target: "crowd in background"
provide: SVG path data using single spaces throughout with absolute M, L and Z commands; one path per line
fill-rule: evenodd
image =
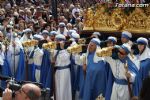
M 81 31 L 83 27 L 83 17 L 84 9 L 80 7 L 80 4 L 78 3 L 72 4 L 74 3 L 59 3 L 57 9 L 58 19 L 54 19 L 53 15 L 52 14 L 52 7 L 51 9 L 50 5 L 41 3 L 35 5 L 31 3 L 27 2 L 24 3 L 20 6 L 16 6 L 18 5 L 11 6 L 10 2 L 7 2 L 7 1 L 1 5 L 0 15 L 1 15 L 0 19 L 1 27 L 1 31 L 5 33 L 6 35 L 8 32 L 8 30 L 5 30 L 9 27 L 7 26 L 13 26 L 13 32 L 14 30 L 17 34 L 21 34 L 25 28 L 31 28 L 34 34 L 40 32 L 42 32 L 42 30 L 46 29 L 50 32 L 51 31 L 56 31 L 58 27 L 58 23 L 60 22 L 64 22 L 66 25 L 67 30 L 74 29 Z M 41 2 L 43 1 L 38 1 Z M 56 22 L 57 20 L 58 22 Z
M 135 41 L 136 45 L 131 41 L 132 33 L 126 31 L 122 32 L 121 37 L 117 39 L 116 37 L 110 36 L 105 40 L 100 40 L 101 33 L 97 32 L 94 32 L 91 37 L 86 38 L 89 42 L 88 46 L 84 52 L 76 54 L 71 53 L 67 51 L 67 47 L 77 45 L 80 38 L 80 35 L 83 29 L 84 15 L 88 6 L 96 3 L 92 0 L 85 1 L 81 0 L 76 1 L 72 0 L 67 1 L 63 0 L 57 1 L 57 18 L 55 18 L 51 1 L 43 0 L 15 0 L 17 1 L 10 0 L 6 1 L 1 4 L 0 13 L 0 43 L 0 73 L 10 77 L 14 77 L 18 81 L 22 81 L 24 80 L 42 83 L 43 87 L 51 89 L 51 96 L 59 100 L 94 100 L 98 97 L 104 97 L 108 100 L 129 100 L 132 98 L 129 92 L 133 92 L 132 96 L 137 100 L 142 86 L 142 81 L 149 76 L 150 72 L 149 73 L 150 55 L 150 51 L 147 36 L 146 38 L 140 37 Z M 100 41 L 105 41 L 107 47 L 113 51 L 112 55 L 109 55 L 109 57 L 99 57 L 97 54 L 97 50 L 100 50 L 102 42 Z M 43 43 L 46 43 L 54 41 L 58 43 L 57 48 L 53 53 L 49 51 L 42 48 Z M 34 46 L 26 48 L 23 46 L 24 42 L 33 40 L 33 39 L 37 40 L 38 44 Z M 68 37 L 70 39 L 71 43 L 65 47 L 65 43 L 69 42 L 67 41 Z M 0 86 L 4 87 L 7 85 L 2 81 Z M 130 83 L 132 83 L 132 91 L 128 89 Z M 147 100 L 143 99 L 145 95 L 141 94 L 141 100 Z M 125 69 L 126 62 L 128 65 L 128 70 Z M 26 96 L 31 100 L 32 100 L 30 96 Z M 6 93 L 11 91 L 9 90 L 5 91 Z M 120 39 L 120 43 L 117 42 Z M 143 91 L 147 89 L 144 88 Z M 147 94 L 148 92 L 144 93 Z

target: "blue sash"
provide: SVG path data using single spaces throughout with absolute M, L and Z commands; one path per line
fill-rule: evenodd
M 61 66 L 56 66 L 55 69 L 57 70 L 61 70 L 65 69 L 70 68 L 70 65 L 66 65 L 68 66 L 59 67 Z
M 128 84 L 127 80 L 123 79 L 119 79 L 115 78 L 115 83 L 122 85 L 128 85 Z
M 41 66 L 39 65 L 33 65 L 36 67 L 34 68 L 40 70 L 41 68 Z

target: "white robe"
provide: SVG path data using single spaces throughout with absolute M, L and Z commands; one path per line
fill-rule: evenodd
M 56 94 L 56 100 L 72 100 L 72 96 L 71 85 L 71 80 L 70 69 L 68 68 L 65 69 L 57 70 L 56 69 L 55 78 Z M 61 50 L 58 55 L 56 59 L 55 67 L 56 66 L 63 67 L 69 65 L 71 63 L 70 60 L 70 54 L 66 51 L 68 50 Z M 57 51 L 57 49 L 54 54 L 55 56 Z
M 41 66 L 43 57 L 43 53 L 44 54 L 42 49 L 38 48 L 37 47 L 34 51 L 33 59 L 34 65 L 39 66 Z M 35 77 L 37 82 L 40 82 L 40 70 L 39 69 L 35 69 Z
M 146 47 L 142 54 L 140 55 L 138 55 L 136 56 L 139 61 L 140 61 L 150 58 L 150 47 L 149 49 L 146 45 Z
M 18 38 L 15 38 L 14 42 L 15 41 L 15 44 L 16 44 L 15 48 L 12 46 L 12 42 L 10 44 L 8 48 L 7 57 L 8 57 L 8 61 L 10 65 L 11 70 L 12 74 L 14 74 L 14 72 L 16 73 L 18 67 L 19 57 L 20 57 L 20 54 L 19 53 L 20 53 L 20 49 L 23 49 L 23 47 L 22 46 L 21 43 Z M 14 67 L 15 67 L 15 68 Z M 15 70 L 14 70 L 15 69 Z
M 63 35 L 68 36 L 68 31 L 66 27 L 64 27 L 64 30 Z M 57 34 L 61 34 L 60 29 L 59 27 L 57 33 Z
M 123 79 L 127 80 L 126 75 L 125 77 L 126 69 L 125 71 L 124 64 L 119 60 L 115 60 L 110 57 L 105 57 L 105 60 L 109 63 L 114 77 L 118 79 Z M 130 97 L 128 89 L 128 85 L 124 85 L 118 84 L 114 82 L 113 85 L 112 89 L 111 100 L 130 100 Z M 135 74 L 131 72 L 131 75 L 130 82 L 134 82 Z
M 134 62 L 135 66 L 136 65 L 139 71 L 140 67 L 140 62 L 146 59 L 150 58 L 150 50 L 147 46 L 141 55 L 138 55 L 134 56 L 134 58 L 132 62 Z

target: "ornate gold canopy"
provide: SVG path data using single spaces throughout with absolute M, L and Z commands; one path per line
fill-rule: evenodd
M 85 18 L 84 24 L 84 28 L 83 30 L 99 31 L 118 32 L 125 30 L 130 32 L 137 33 L 150 33 L 150 7 L 149 7 L 144 10 L 140 8 L 134 8 L 136 9 L 132 12 L 128 14 L 130 15 L 125 14 L 125 12 L 120 8 L 116 8 L 111 11 L 111 13 L 107 13 L 105 10 L 105 7 L 101 5 L 98 5 L 94 12 L 90 7 L 85 14 L 84 18 Z

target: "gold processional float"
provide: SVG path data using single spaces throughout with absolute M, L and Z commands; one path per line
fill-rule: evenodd
M 148 7 L 142 8 L 138 8 L 136 7 L 133 11 L 128 14 L 125 13 L 124 9 L 120 8 L 117 8 L 117 7 L 112 10 L 111 13 L 106 12 L 106 7 L 101 4 L 98 4 L 94 10 L 93 9 L 92 7 L 87 9 L 86 9 L 84 17 L 84 26 L 83 30 L 88 31 L 93 31 L 116 32 L 128 31 L 132 33 L 149 33 L 150 35 L 150 6 Z

